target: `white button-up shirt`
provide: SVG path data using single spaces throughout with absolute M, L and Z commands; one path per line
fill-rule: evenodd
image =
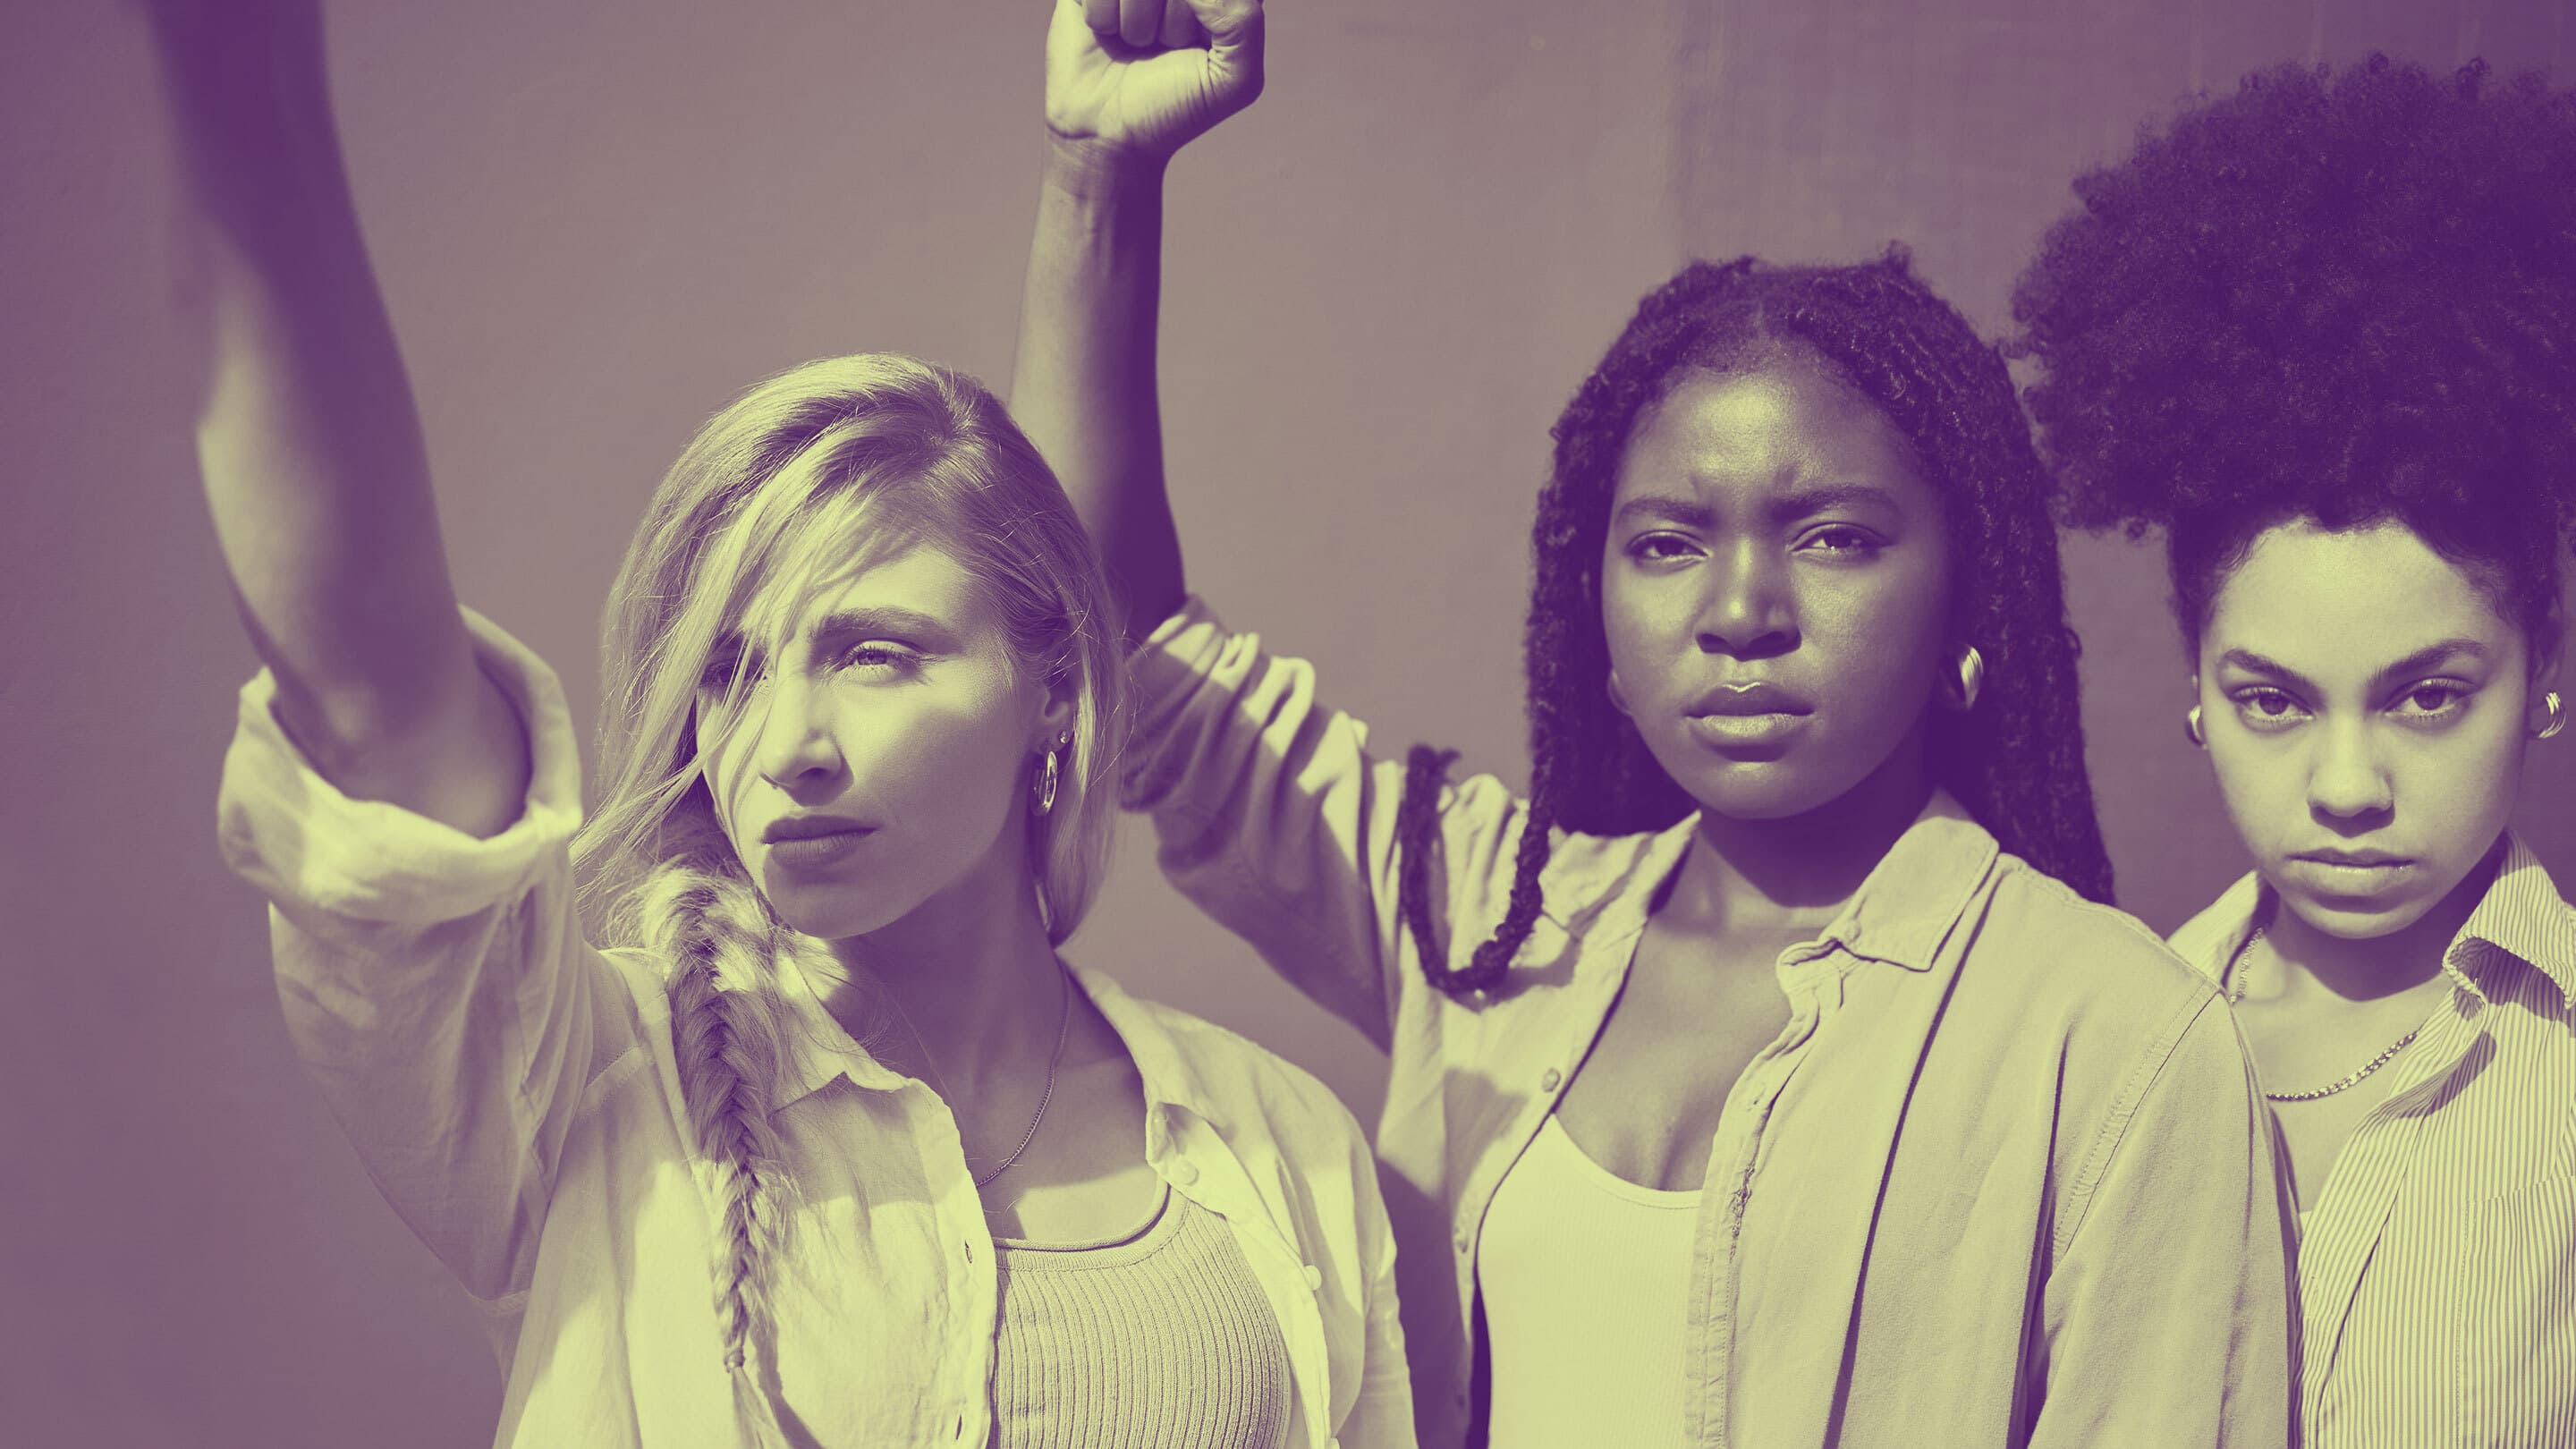
M 313 770 L 276 724 L 268 674 L 246 686 L 222 784 L 221 837 L 229 863 L 270 897 L 278 983 L 293 1040 L 385 1197 L 483 1308 L 508 1378 L 496 1445 L 708 1446 L 738 1442 L 715 1307 L 713 1186 L 682 1107 L 661 964 L 639 952 L 593 950 L 576 917 L 568 844 L 579 817 L 579 769 L 570 717 L 554 675 L 521 645 L 469 613 L 481 665 L 522 713 L 534 764 L 522 817 L 483 840 L 389 804 L 349 799 Z M 951 1114 L 929 1087 L 889 1070 L 851 1041 L 790 964 L 779 982 L 791 1021 L 777 1122 L 797 1189 L 775 1287 L 776 1351 L 754 1360 L 791 1436 L 823 1447 L 986 1443 L 996 1323 L 995 1250 Z M 1231 1227 L 1279 1323 L 1293 1373 L 1290 1445 L 1411 1445 L 1412 1426 L 1392 1276 L 1393 1249 L 1368 1147 L 1346 1109 L 1314 1078 L 1219 1027 L 1131 998 L 1088 970 L 1077 979 L 1130 1050 L 1148 1103 L 1145 1159 L 1169 1184 Z

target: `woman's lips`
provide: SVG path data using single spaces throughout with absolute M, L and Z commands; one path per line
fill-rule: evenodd
M 766 847 L 771 861 L 796 872 L 806 872 L 836 864 L 856 851 L 871 832 L 865 829 L 850 829 L 770 841 Z
M 2293 855 L 2287 863 L 2291 873 L 2327 895 L 2350 897 L 2371 897 L 2382 893 L 2402 882 L 2415 867 L 2415 862 L 2404 858 L 2375 856 L 2343 857 L 2327 855 Z
M 1687 724 L 1693 735 L 1704 745 L 1719 749 L 1775 745 L 1785 741 L 1805 726 L 1808 715 L 1785 712 L 1697 714 L 1688 717 Z

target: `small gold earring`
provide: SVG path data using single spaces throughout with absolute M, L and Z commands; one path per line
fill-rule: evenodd
M 2195 704 L 2188 709 L 2185 716 L 2185 735 L 2192 745 L 2205 750 L 2207 746 L 2201 718 L 2201 707 Z
M 1041 817 L 1047 816 L 1051 811 L 1055 802 L 1060 774 L 1060 751 L 1052 748 L 1047 751 L 1035 802 L 1035 812 Z
M 1950 701 L 1961 713 L 1972 710 L 1981 691 L 1985 672 L 1985 663 L 1977 647 L 1967 646 L 1956 663 Z
M 2536 739 L 2545 740 L 2555 737 L 2563 731 L 2567 723 L 2567 711 L 2561 696 L 2555 690 L 2544 693 L 2543 703 L 2548 715 L 2548 722 L 2534 734 Z

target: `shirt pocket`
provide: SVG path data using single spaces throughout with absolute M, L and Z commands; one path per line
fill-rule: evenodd
M 2557 1170 L 2475 1206 L 2463 1226 L 2457 1265 L 2447 1289 L 2447 1324 L 2457 1397 L 2452 1405 L 2437 1406 L 2436 1419 L 2462 1425 L 2461 1445 L 2534 1446 L 2576 1444 L 2576 1172 Z

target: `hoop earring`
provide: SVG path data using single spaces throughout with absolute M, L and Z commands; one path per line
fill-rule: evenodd
M 1040 779 L 1037 784 L 1034 805 L 1035 813 L 1042 818 L 1050 814 L 1056 800 L 1060 774 L 1060 753 L 1069 753 L 1069 738 L 1046 752 Z
M 2544 693 L 2543 702 L 2549 717 L 2547 722 L 2533 737 L 2540 740 L 2552 739 L 2566 728 L 2568 713 L 2564 702 L 2556 690 Z
M 2201 707 L 2195 704 L 2186 711 L 2184 729 L 2185 736 L 2193 746 L 2205 750 L 2207 746 L 2201 720 Z
M 1953 678 L 1945 682 L 1946 700 L 1953 708 L 1961 712 L 1972 710 L 1981 691 L 1986 669 L 1981 653 L 1974 645 L 1965 648 L 1954 666 Z

